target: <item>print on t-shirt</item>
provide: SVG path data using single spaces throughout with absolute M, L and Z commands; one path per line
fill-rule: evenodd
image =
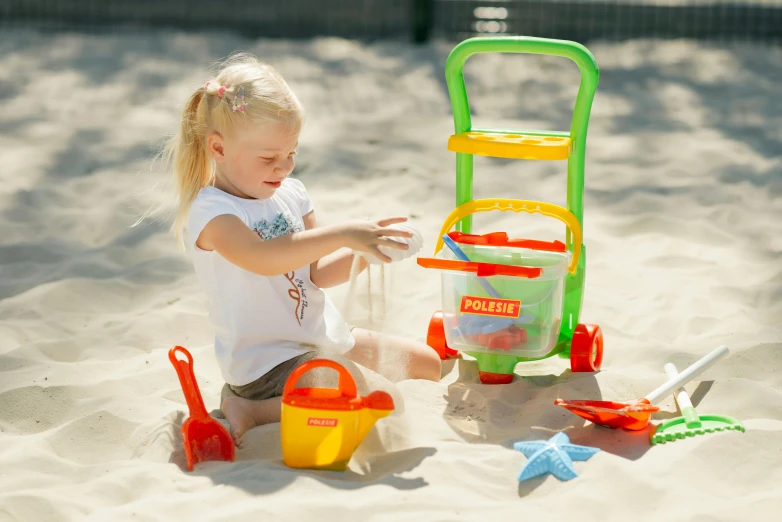
M 254 224 L 252 229 L 262 240 L 266 240 L 298 232 L 302 232 L 304 230 L 303 226 L 294 219 L 291 215 L 286 212 L 281 212 L 271 223 L 266 220 L 262 219 Z M 295 277 L 295 271 L 290 272 L 283 275 L 291 284 L 292 288 L 288 290 L 288 295 L 296 303 L 294 314 L 300 327 L 304 315 L 304 311 L 308 305 L 303 280 Z
M 295 271 L 284 274 L 285 278 L 291 283 L 292 288 L 288 290 L 288 296 L 296 302 L 295 315 L 298 323 L 301 327 L 301 321 L 304 316 L 304 311 L 308 306 L 303 280 L 295 277 Z
M 256 222 L 251 229 L 263 240 L 267 240 L 296 232 L 302 232 L 304 229 L 300 222 L 299 224 L 288 212 L 281 212 L 271 223 L 264 219 Z

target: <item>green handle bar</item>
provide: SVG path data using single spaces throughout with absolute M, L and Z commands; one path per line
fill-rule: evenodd
M 578 65 L 581 75 L 580 85 L 575 105 L 569 134 L 573 148 L 568 161 L 568 182 L 567 205 L 569 209 L 583 226 L 583 197 L 585 146 L 590 112 L 599 79 L 599 70 L 595 58 L 586 47 L 575 42 L 527 37 L 484 37 L 468 39 L 457 45 L 449 55 L 446 65 L 446 76 L 453 113 L 456 134 L 473 130 L 463 74 L 463 66 L 470 56 L 480 53 L 521 53 L 559 56 L 571 59 Z M 464 167 L 456 169 L 465 173 L 464 179 L 457 179 L 457 206 L 472 200 L 472 156 L 465 154 L 457 153 L 457 160 Z M 527 133 L 545 136 L 564 136 L 564 132 L 546 131 L 533 131 Z

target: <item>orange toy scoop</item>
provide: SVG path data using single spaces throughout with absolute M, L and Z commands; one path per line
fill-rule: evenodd
M 193 357 L 184 347 L 176 346 L 169 351 L 169 358 L 175 368 L 190 411 L 190 416 L 183 424 L 181 429 L 188 467 L 191 472 L 196 464 L 207 461 L 234 461 L 235 453 L 234 443 L 228 431 L 207 413 L 196 380 L 193 370 Z M 187 360 L 177 359 L 177 353 L 183 354 Z
M 726 346 L 719 346 L 677 375 L 673 377 L 646 396 L 629 403 L 625 403 L 606 401 L 580 400 L 567 400 L 557 399 L 554 404 L 565 408 L 575 414 L 596 424 L 613 428 L 623 428 L 627 430 L 643 430 L 649 423 L 652 413 L 659 411 L 659 407 L 653 405 L 706 370 L 729 351 Z
M 647 399 L 643 398 L 633 403 L 623 403 L 607 401 L 575 400 L 568 400 L 556 399 L 555 404 L 563 407 L 575 414 L 595 424 L 615 428 L 622 428 L 628 430 L 640 430 L 645 428 L 648 424 L 652 413 L 659 411 L 660 407 L 650 404 Z

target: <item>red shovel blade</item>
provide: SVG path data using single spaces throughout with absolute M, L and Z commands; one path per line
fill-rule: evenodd
M 631 403 L 622 403 L 607 401 L 577 400 L 567 400 L 557 399 L 554 404 L 564 407 L 573 413 L 595 424 L 613 428 L 622 428 L 628 430 L 642 430 L 648 425 L 652 413 L 659 411 L 659 407 L 653 405 L 643 398 Z
M 221 424 L 213 419 L 204 420 L 192 417 L 183 424 L 182 429 L 183 440 L 188 463 L 188 467 L 191 472 L 196 464 L 207 461 L 234 461 L 235 453 L 234 443 L 229 434 Z
M 234 443 L 230 435 L 224 427 L 207 413 L 193 371 L 193 360 L 191 355 L 184 347 L 176 346 L 169 351 L 169 358 L 176 370 L 190 411 L 190 417 L 183 423 L 182 428 L 183 441 L 189 470 L 193 470 L 195 464 L 207 461 L 234 461 L 235 453 Z M 187 360 L 177 359 L 177 353 L 183 354 Z

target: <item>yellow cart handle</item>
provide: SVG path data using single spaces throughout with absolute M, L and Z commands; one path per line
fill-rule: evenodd
M 538 213 L 555 218 L 566 224 L 573 236 L 573 257 L 568 269 L 571 274 L 575 274 L 582 247 L 582 229 L 575 215 L 563 207 L 549 203 L 528 200 L 496 199 L 483 199 L 470 201 L 455 208 L 448 216 L 439 234 L 434 253 L 435 256 L 444 246 L 442 236 L 448 233 L 454 225 L 466 216 L 480 212 L 487 212 L 496 210 L 503 211 L 526 212 L 531 214 Z

